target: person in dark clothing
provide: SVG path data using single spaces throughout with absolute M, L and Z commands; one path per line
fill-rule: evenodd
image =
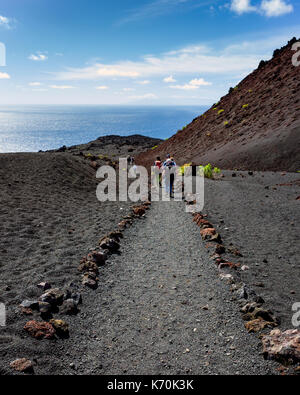
M 163 166 L 165 170 L 165 189 L 167 193 L 171 196 L 173 195 L 173 190 L 175 178 L 176 162 L 175 164 L 174 158 L 169 155 L 167 155 L 167 158 L 163 165 Z

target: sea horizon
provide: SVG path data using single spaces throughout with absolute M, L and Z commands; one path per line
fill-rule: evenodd
M 110 135 L 128 136 L 138 134 L 150 137 L 165 139 L 170 137 L 175 133 L 209 108 L 209 106 L 163 105 L 98 105 L 94 104 L 86 105 L 69 105 L 41 104 L 35 105 L 28 104 L 24 105 L 0 105 L 0 153 L 27 152 L 35 152 L 56 149 L 64 145 L 69 146 L 83 144 L 103 136 Z

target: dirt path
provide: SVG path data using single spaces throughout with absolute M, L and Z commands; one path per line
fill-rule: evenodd
M 191 222 L 190 214 L 186 214 L 183 203 L 174 202 L 164 203 L 154 203 L 146 218 L 136 222 L 134 226 L 126 231 L 122 243 L 121 255 L 112 257 L 102 272 L 98 291 L 91 293 L 88 303 L 90 313 L 81 317 L 81 333 L 76 336 L 72 335 L 72 342 L 77 342 L 77 353 L 73 361 L 79 373 L 98 374 L 265 374 L 274 373 L 274 364 L 263 360 L 258 339 L 246 333 L 236 302 L 232 302 L 229 287 L 220 281 L 199 236 L 199 229 Z

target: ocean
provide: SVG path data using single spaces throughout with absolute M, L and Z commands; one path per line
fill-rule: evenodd
M 0 152 L 36 152 L 40 150 L 56 149 L 64 145 L 70 146 L 89 142 L 99 137 L 112 134 L 124 136 L 135 134 L 141 134 L 146 136 L 164 139 L 168 138 L 205 111 L 209 106 L 185 106 L 171 107 L 163 106 L 159 107 L 141 106 L 137 107 L 129 106 L 23 106 L 0 106 Z

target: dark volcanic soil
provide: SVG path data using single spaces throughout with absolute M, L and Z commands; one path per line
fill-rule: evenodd
M 85 144 L 77 145 L 70 147 L 66 147 L 60 150 L 77 155 L 81 153 L 85 154 L 98 155 L 102 155 L 104 158 L 107 157 L 113 160 L 117 159 L 120 157 L 126 157 L 129 155 L 134 157 L 140 153 L 153 147 L 161 143 L 162 140 L 139 135 L 123 136 L 110 135 L 108 136 L 99 137 L 98 139 Z
M 236 177 L 232 177 L 233 172 L 227 171 L 222 179 L 218 181 L 206 180 L 205 193 L 205 205 L 204 212 L 208 214 L 208 218 L 217 228 L 222 237 L 224 244 L 228 247 L 233 247 L 241 252 L 244 257 L 239 257 L 229 253 L 227 257 L 230 261 L 238 262 L 242 265 L 247 265 L 250 269 L 240 273 L 241 281 L 247 284 L 259 295 L 265 300 L 266 304 L 276 315 L 281 321 L 281 329 L 292 329 L 292 305 L 300 300 L 300 269 L 299 260 L 300 246 L 299 242 L 300 222 L 300 212 L 299 207 L 300 201 L 295 199 L 300 195 L 300 175 L 288 173 L 254 172 L 252 177 L 246 172 L 236 172 Z
M 28 358 L 34 361 L 35 374 L 276 374 L 278 364 L 263 360 L 259 335 L 250 335 L 246 332 L 235 294 L 230 291 L 230 286 L 219 279 L 218 272 L 208 250 L 201 240 L 199 229 L 192 221 L 192 215 L 185 213 L 184 203 L 154 203 L 144 219 L 136 220 L 133 226 L 124 232 L 124 238 L 121 242 L 121 254 L 110 257 L 106 265 L 100 268 L 99 287 L 95 291 L 83 289 L 77 269 L 80 259 L 96 246 L 99 238 L 105 233 L 112 230 L 129 209 L 129 203 L 112 203 L 100 204 L 95 197 L 95 172 L 84 158 L 63 154 L 21 154 L 0 156 L 2 173 L 1 204 L 1 239 L 0 258 L 1 266 L 0 301 L 6 304 L 8 315 L 7 326 L 0 329 L 0 371 L 4 374 L 14 374 L 8 364 L 17 358 Z M 206 182 L 206 198 L 204 211 L 220 232 L 227 249 L 231 245 L 239 249 L 243 257 L 228 256 L 233 260 L 249 266 L 249 271 L 239 274 L 241 279 L 265 299 L 267 307 L 271 308 L 282 321 L 281 328 L 291 328 L 291 304 L 300 300 L 299 273 L 299 244 L 297 238 L 299 231 L 299 174 L 257 173 L 253 176 L 238 172 L 235 178 L 227 171 L 224 179 Z M 70 317 L 57 312 L 55 318 L 65 319 L 70 324 L 70 339 L 38 340 L 30 337 L 23 329 L 25 323 L 33 318 L 40 320 L 38 313 L 28 317 L 21 314 L 18 305 L 24 298 L 37 298 L 42 292 L 35 286 L 42 281 L 50 281 L 53 287 L 70 288 L 82 291 L 83 302 L 78 315 Z
M 164 142 L 156 149 L 140 155 L 137 161 L 149 168 L 157 155 L 164 157 L 168 153 L 173 154 L 178 164 L 191 163 L 204 165 L 210 163 L 224 169 L 263 170 L 278 170 L 295 171 L 300 170 L 300 68 L 292 65 L 292 56 L 296 53 L 291 49 L 295 39 L 289 42 L 287 46 L 274 52 L 273 58 L 267 62 L 262 62 L 257 69 L 250 74 L 216 104 L 204 114 L 197 118 L 185 128 L 168 140 Z

